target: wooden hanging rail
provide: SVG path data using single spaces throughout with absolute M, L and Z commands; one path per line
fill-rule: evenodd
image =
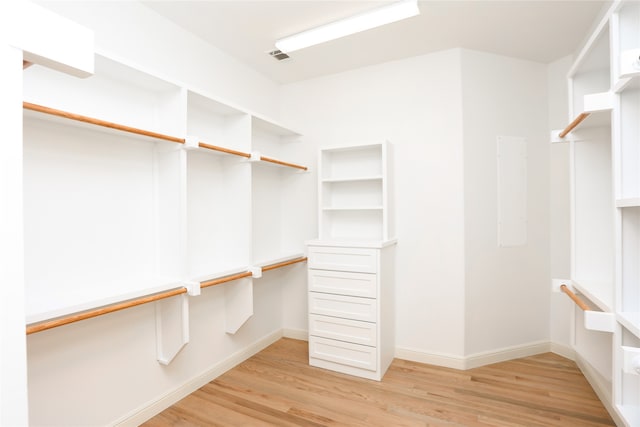
M 305 166 L 299 165 L 292 163 L 282 161 L 264 156 L 260 156 L 260 160 L 263 161 L 281 165 L 284 166 L 295 168 L 305 171 L 309 169 Z
M 27 335 L 65 325 L 87 319 L 110 313 L 136 306 L 176 296 L 187 292 L 187 288 L 180 288 L 146 296 L 86 311 L 59 318 L 30 325 L 27 325 L 26 330 Z
M 297 263 L 307 261 L 307 257 L 302 257 L 298 258 L 274 264 L 269 265 L 264 267 L 262 267 L 262 272 L 267 271 L 279 268 Z
M 207 149 L 221 152 L 238 156 L 249 158 L 251 157 L 251 154 L 222 147 L 212 145 L 201 142 L 198 143 L 199 147 Z
M 578 115 L 573 121 L 558 134 L 559 138 L 563 138 L 574 129 L 591 114 L 587 112 L 583 112 Z
M 239 273 L 219 278 L 206 281 L 200 283 L 201 288 L 204 288 L 221 284 L 247 277 L 251 277 L 252 273 L 248 270 L 247 272 Z
M 584 311 L 589 311 L 591 310 L 589 306 L 583 301 L 573 292 L 565 285 L 564 284 L 560 286 L 560 290 L 566 294 L 574 301 L 576 305 Z
M 89 117 L 77 114 L 51 108 L 27 102 L 23 102 L 23 108 L 34 111 L 59 117 L 99 126 L 139 135 L 167 141 L 183 144 L 185 143 L 185 139 L 140 129 Z
M 27 325 L 26 330 L 27 335 L 88 319 L 156 301 L 187 293 L 187 289 L 183 287 L 117 303 L 85 311 L 54 319 Z M 201 288 L 209 287 L 252 276 L 252 272 L 248 271 L 206 281 L 200 283 Z M 262 267 L 262 271 L 267 271 L 301 262 L 306 261 L 307 257 L 302 257 Z

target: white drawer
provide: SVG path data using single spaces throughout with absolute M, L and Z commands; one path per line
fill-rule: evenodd
M 375 298 L 377 293 L 377 275 L 368 273 L 362 273 L 340 272 L 325 270 L 309 270 L 309 290 L 312 291 L 338 294 L 364 297 Z
M 377 250 L 366 248 L 321 247 L 309 247 L 308 254 L 308 265 L 310 269 L 316 269 L 354 272 L 371 273 L 376 273 L 377 269 Z
M 318 314 L 362 321 L 376 322 L 377 304 L 377 300 L 374 299 L 321 293 L 309 292 L 309 313 Z
M 309 355 L 310 359 L 316 358 L 344 365 L 352 366 L 368 370 L 375 371 L 377 367 L 377 349 L 373 347 L 322 338 L 311 336 L 309 338 Z
M 377 341 L 377 325 L 373 323 L 312 314 L 309 317 L 309 334 L 314 336 L 327 338 L 376 347 Z

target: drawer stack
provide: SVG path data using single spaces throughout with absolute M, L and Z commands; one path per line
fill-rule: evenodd
M 310 365 L 380 381 L 393 358 L 395 343 L 393 309 L 393 255 L 394 245 L 346 246 L 335 246 L 335 242 L 309 242 L 308 258 L 309 272 L 309 358 Z

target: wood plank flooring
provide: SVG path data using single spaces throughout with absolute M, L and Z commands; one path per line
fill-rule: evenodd
M 439 426 L 511 426 L 541 427 L 558 426 L 569 427 L 614 426 L 614 423 L 586 380 L 573 362 L 555 354 L 548 353 L 495 364 L 465 371 L 461 371 L 395 359 L 382 382 L 366 380 L 308 366 L 307 342 L 283 338 L 143 424 L 147 427 L 180 426 Z

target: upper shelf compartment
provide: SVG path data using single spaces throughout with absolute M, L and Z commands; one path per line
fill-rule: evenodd
M 300 141 L 301 134 L 265 118 L 258 116 L 251 116 L 251 142 L 253 153 L 252 160 L 259 164 L 284 167 L 301 171 L 306 171 L 308 167 L 282 159 L 283 154 L 291 155 L 296 153 L 295 144 Z M 269 156 L 264 154 L 269 152 Z
M 184 136 L 184 92 L 180 87 L 97 54 L 95 60 L 95 74 L 87 79 L 78 79 L 43 67 L 33 66 L 24 71 L 23 100 L 28 103 L 35 104 L 70 113 L 161 134 L 179 137 Z
M 187 91 L 187 134 L 190 139 L 195 138 L 198 147 L 202 148 L 204 152 L 215 154 L 232 154 L 246 158 L 250 157 L 251 146 L 250 141 L 251 137 L 249 124 L 251 119 L 247 113 L 216 101 L 193 91 Z
M 614 39 L 612 44 L 614 49 L 613 55 L 614 59 L 613 65 L 614 69 L 614 76 L 616 77 L 615 86 L 616 91 L 621 91 L 626 89 L 630 84 L 637 89 L 640 85 L 637 77 L 640 76 L 640 2 L 623 2 L 616 14 L 613 15 L 612 20 L 614 28 Z
M 568 135 L 578 129 L 601 128 L 610 128 L 611 124 L 611 113 L 614 103 L 614 95 L 610 92 L 597 93 L 584 95 L 581 105 L 583 109 L 576 113 L 573 120 L 563 129 L 553 131 L 551 136 L 552 142 L 563 142 Z
M 609 25 L 606 19 L 600 26 L 598 31 L 591 37 L 576 59 L 568 74 L 570 81 L 570 88 L 572 95 L 572 114 L 576 115 L 585 110 L 584 100 L 586 95 L 610 91 L 611 85 L 610 58 Z
M 320 151 L 319 196 L 319 237 L 323 240 L 362 241 L 385 241 L 393 238 L 395 234 L 392 213 L 392 186 L 389 181 L 391 177 L 390 166 L 391 146 L 388 142 L 379 143 L 325 148 Z
M 552 131 L 551 138 L 552 142 L 564 142 L 569 134 L 579 129 L 610 127 L 611 123 L 611 112 L 613 108 L 614 98 L 611 92 L 610 51 L 609 21 L 605 19 L 601 22 L 592 36 L 578 55 L 568 74 L 570 94 L 570 122 L 564 129 Z

